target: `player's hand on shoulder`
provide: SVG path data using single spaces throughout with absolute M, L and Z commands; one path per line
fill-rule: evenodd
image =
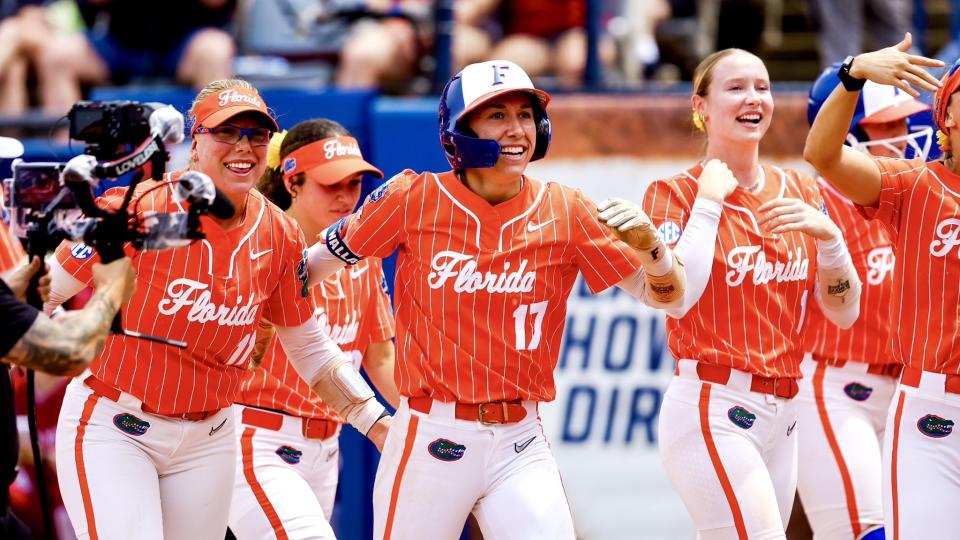
M 850 75 L 859 79 L 867 79 L 880 84 L 894 86 L 916 98 L 920 96 L 914 86 L 932 93 L 942 85 L 935 77 L 926 71 L 923 67 L 943 67 L 943 62 L 922 56 L 910 54 L 909 51 L 912 45 L 912 36 L 908 31 L 902 41 L 895 45 L 856 56 L 850 69 Z
M 780 234 L 793 231 L 803 232 L 819 240 L 832 240 L 842 235 L 839 229 L 826 214 L 800 199 L 788 198 L 777 198 L 762 204 L 759 208 L 758 224 L 763 229 L 772 234 Z
M 656 231 L 651 220 L 636 203 L 620 198 L 609 198 L 598 204 L 598 219 L 604 223 L 622 240 L 637 250 L 648 250 L 657 244 L 658 240 Z
M 705 198 L 721 204 L 737 188 L 738 184 L 736 179 L 725 162 L 715 159 L 711 159 L 705 165 L 698 179 L 698 187 L 697 198 Z

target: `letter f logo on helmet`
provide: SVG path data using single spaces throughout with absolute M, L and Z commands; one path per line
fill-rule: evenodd
M 550 94 L 536 88 L 524 70 L 514 63 L 502 59 L 468 65 L 448 82 L 442 92 L 439 107 L 440 140 L 447 158 L 453 168 L 457 170 L 468 168 L 492 168 L 499 158 L 500 146 L 495 140 L 474 138 L 461 122 L 468 114 L 493 98 L 511 92 L 523 92 L 534 97 L 534 110 L 537 127 L 536 145 L 531 160 L 535 161 L 544 157 L 549 146 L 552 130 L 546 108 L 550 100 Z
M 506 73 L 510 66 L 505 64 L 493 64 L 491 67 L 493 71 L 493 75 L 494 79 L 492 84 L 495 85 L 503 84 Z

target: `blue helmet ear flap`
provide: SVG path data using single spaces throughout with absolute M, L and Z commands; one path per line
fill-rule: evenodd
M 544 158 L 549 148 L 552 137 L 552 125 L 546 110 L 540 109 L 538 113 L 539 117 L 537 121 L 537 130 L 535 148 L 532 156 L 531 161 L 535 161 Z
M 494 167 L 499 158 L 500 146 L 496 141 L 473 137 L 454 131 L 448 131 L 441 134 L 441 141 L 448 158 L 454 169 L 473 168 L 485 168 Z

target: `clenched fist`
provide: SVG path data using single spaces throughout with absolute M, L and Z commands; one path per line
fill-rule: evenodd
M 724 162 L 716 159 L 711 159 L 705 165 L 698 179 L 698 187 L 697 198 L 705 198 L 721 204 L 737 188 L 738 184 L 737 180 Z

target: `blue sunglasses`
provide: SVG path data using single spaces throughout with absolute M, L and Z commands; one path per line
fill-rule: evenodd
M 196 128 L 195 133 L 201 134 L 205 133 L 210 134 L 219 142 L 230 144 L 236 144 L 245 136 L 252 146 L 263 146 L 269 144 L 273 131 L 267 128 L 260 127 L 252 128 L 244 128 L 228 124 L 224 124 L 215 128 L 208 128 L 200 125 Z

